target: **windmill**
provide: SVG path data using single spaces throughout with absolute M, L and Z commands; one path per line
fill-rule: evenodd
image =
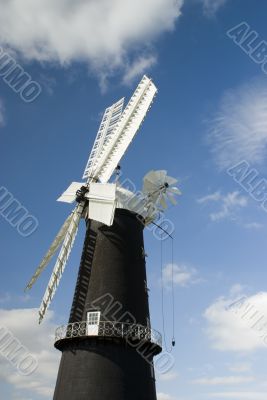
M 144 255 L 136 259 L 136 254 L 144 254 L 143 235 L 143 228 L 154 220 L 158 212 L 167 207 L 167 199 L 176 204 L 174 195 L 181 193 L 173 186 L 178 180 L 167 176 L 167 171 L 152 171 L 145 176 L 142 195 L 139 196 L 121 186 L 118 179 L 110 183 L 111 178 L 142 123 L 158 90 L 150 78 L 144 76 L 125 108 L 123 98 L 105 110 L 92 150 L 83 175 L 84 182 L 73 182 L 57 201 L 77 204 L 64 223 L 26 288 L 30 289 L 48 265 L 56 252 L 60 249 L 53 271 L 39 309 L 39 323 L 43 319 L 59 285 L 76 237 L 80 220 L 85 218 L 87 227 L 83 251 L 69 323 L 66 327 L 62 327 L 57 331 L 55 346 L 63 352 L 54 399 L 75 400 L 87 399 L 90 392 L 90 400 L 105 400 L 109 398 L 116 400 L 136 398 L 147 400 L 156 398 L 153 378 L 148 386 L 148 390 L 141 395 L 138 391 L 130 389 L 132 383 L 129 376 L 116 375 L 116 368 L 110 369 L 110 358 L 117 364 L 118 341 L 122 342 L 130 332 L 134 338 L 138 329 L 140 340 L 146 338 L 145 342 L 148 349 L 154 346 L 151 357 L 153 364 L 153 356 L 161 351 L 160 339 L 153 343 L 149 317 L 148 298 L 142 286 L 146 279 Z M 125 316 L 117 322 L 110 316 L 111 321 L 102 321 L 103 303 L 96 309 L 92 307 L 97 298 L 111 293 L 134 317 L 135 323 L 130 324 Z M 103 387 L 99 388 L 100 374 L 106 375 L 107 383 L 112 375 L 118 385 L 108 391 Z M 153 375 L 150 369 L 132 354 L 129 347 L 128 354 L 134 364 L 143 370 L 143 379 L 148 373 Z M 123 350 L 120 346 L 122 370 L 126 369 Z M 136 268 L 136 285 L 130 285 Z M 142 292 L 139 299 L 133 291 L 133 287 Z M 103 345 L 109 354 L 103 359 Z M 70 349 L 75 350 L 76 358 L 70 356 Z M 126 264 L 133 263 L 133 269 L 126 269 Z M 123 394 L 126 386 L 132 393 Z M 80 372 L 77 372 L 77 360 L 79 360 Z M 91 371 L 91 379 L 87 371 Z M 103 339 L 107 341 L 104 346 Z

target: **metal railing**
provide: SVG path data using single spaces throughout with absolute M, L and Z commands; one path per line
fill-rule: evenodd
M 146 326 L 138 324 L 132 324 L 120 322 L 105 321 L 101 321 L 97 327 L 96 331 L 93 335 L 89 328 L 91 327 L 86 321 L 71 323 L 67 325 L 60 326 L 56 331 L 55 336 L 55 343 L 61 340 L 82 337 L 88 337 L 92 336 L 107 337 L 123 338 L 127 340 L 138 340 L 155 344 L 158 346 L 162 347 L 162 337 L 160 333 Z

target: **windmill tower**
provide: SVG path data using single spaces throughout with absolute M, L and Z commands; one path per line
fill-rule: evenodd
M 157 91 L 152 81 L 144 76 L 124 110 L 124 98 L 106 109 L 83 176 L 84 183 L 73 182 L 58 200 L 69 203 L 76 201 L 76 206 L 63 225 L 47 253 L 27 286 L 30 289 L 56 252 L 62 246 L 39 310 L 39 320 L 42 321 L 56 291 L 63 273 L 77 233 L 79 222 L 83 217 L 86 221 L 86 234 L 74 296 L 68 325 L 57 328 L 55 346 L 62 352 L 62 356 L 53 400 L 156 400 L 153 357 L 161 352 L 162 347 L 160 334 L 151 328 L 149 310 L 143 232 L 145 226 L 153 222 L 160 209 L 167 207 L 166 198 L 175 203 L 174 194 L 179 194 L 179 190 L 172 186 L 178 181 L 167 176 L 166 171 L 152 171 L 145 176 L 142 195 L 138 195 L 122 187 L 117 179 L 112 184 L 109 181 L 143 121 Z

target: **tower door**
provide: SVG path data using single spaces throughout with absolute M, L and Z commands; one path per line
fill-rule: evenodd
M 87 335 L 92 336 L 98 336 L 99 330 L 100 316 L 101 312 L 99 311 L 91 311 L 87 313 Z

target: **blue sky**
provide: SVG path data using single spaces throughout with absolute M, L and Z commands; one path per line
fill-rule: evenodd
M 0 29 L 0 44 L 43 89 L 40 95 L 34 102 L 26 103 L 0 78 L 1 187 L 5 187 L 39 222 L 38 229 L 28 238 L 23 237 L 1 216 L 0 225 L 2 272 L 0 287 L 0 304 L 1 326 L 7 326 L 39 360 L 39 369 L 29 378 L 19 376 L 14 368 L 1 356 L 1 392 L 4 399 L 41 400 L 52 397 L 59 356 L 53 348 L 53 330 L 67 321 L 74 288 L 84 231 L 82 226 L 61 284 L 46 320 L 40 328 L 37 323 L 37 310 L 51 272 L 52 264 L 29 294 L 24 296 L 23 288 L 70 210 L 69 206 L 55 201 L 71 181 L 80 181 L 104 109 L 122 96 L 129 97 L 144 72 L 152 77 L 159 91 L 150 113 L 122 162 L 123 174 L 141 188 L 142 177 L 151 169 L 166 169 L 170 175 L 178 178 L 182 193 L 178 206 L 169 208 L 167 216 L 175 225 L 175 287 L 176 309 L 175 316 L 176 346 L 173 352 L 176 364 L 169 373 L 157 376 L 158 400 L 214 400 L 218 399 L 265 400 L 267 395 L 265 367 L 267 348 L 259 333 L 252 328 L 253 316 L 246 320 L 241 311 L 227 310 L 227 306 L 243 295 L 259 315 L 267 318 L 266 260 L 265 253 L 267 238 L 266 224 L 267 214 L 251 194 L 227 173 L 227 169 L 242 161 L 257 171 L 258 181 L 266 178 L 267 106 L 267 76 L 262 70 L 262 63 L 257 63 L 226 34 L 228 30 L 244 22 L 256 33 L 258 43 L 267 39 L 266 17 L 267 9 L 265 2 L 248 0 L 183 0 L 134 1 L 78 1 L 72 6 L 66 1 L 25 0 L 23 7 L 17 2 L 1 2 Z M 160 244 L 148 230 L 145 234 L 152 320 L 154 328 L 162 332 L 160 276 Z M 170 241 L 164 244 L 164 283 L 166 300 L 167 342 L 172 340 L 169 282 Z

